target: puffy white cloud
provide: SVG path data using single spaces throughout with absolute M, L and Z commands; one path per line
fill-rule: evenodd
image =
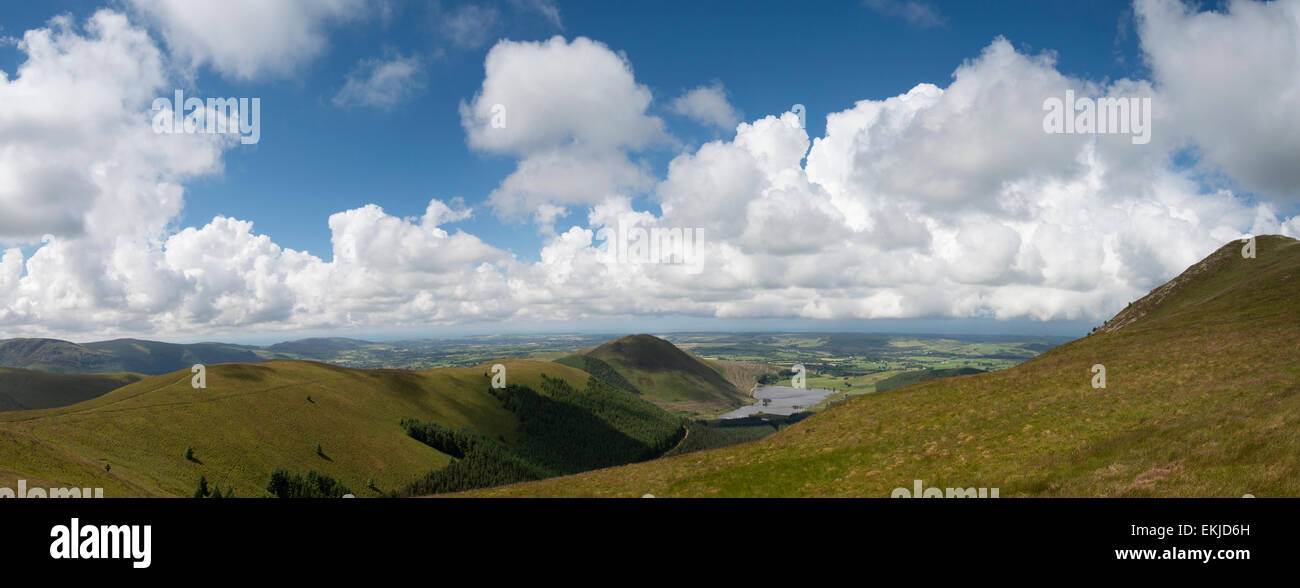
M 569 204 L 596 204 L 615 194 L 643 191 L 653 185 L 653 181 L 644 167 L 631 161 L 623 152 L 574 147 L 559 147 L 534 153 L 520 161 L 517 168 L 488 197 L 497 213 L 509 220 L 530 212 L 535 223 L 549 230 L 555 219 L 565 213 Z
M 85 332 L 193 332 L 255 325 L 267 329 L 448 322 L 468 317 L 505 317 L 512 306 L 500 293 L 507 290 L 500 266 L 511 261 L 508 255 L 461 231 L 448 232 L 437 225 L 466 218 L 468 212 L 434 199 L 421 219 L 396 219 L 372 204 L 330 216 L 334 258 L 328 261 L 275 244 L 268 236 L 254 233 L 253 223 L 219 216 L 201 228 L 188 227 L 161 241 L 121 238 L 105 250 L 84 240 L 51 240 L 26 261 L 27 275 L 20 277 L 24 262 L 18 249 L 8 250 L 0 260 L 0 323 L 14 327 L 14 333 Z
M 195 67 L 205 64 L 232 78 L 250 79 L 266 75 L 283 75 L 291 72 L 295 66 L 320 54 L 326 46 L 326 30 L 334 24 L 360 16 L 365 10 L 365 0 L 228 0 L 221 2 L 195 2 L 187 0 L 127 0 L 133 8 L 157 26 L 174 56 Z
M 696 227 L 704 229 L 703 272 L 681 273 L 673 265 L 588 265 L 586 273 L 573 269 L 595 246 L 578 247 L 573 229 L 553 240 L 540 265 L 561 269 L 549 273 L 549 288 L 624 294 L 603 297 L 600 308 L 606 312 L 643 313 L 683 312 L 725 317 L 879 318 L 941 316 L 1100 320 L 1241 233 L 1294 232 L 1296 220 L 1280 220 L 1267 204 L 1251 203 L 1229 192 L 1208 190 L 1170 164 L 1170 155 L 1179 145 L 1165 116 L 1157 114 L 1150 144 L 1134 144 L 1128 136 L 1050 134 L 1043 131 L 1044 100 L 1071 90 L 1080 96 L 1162 98 L 1147 81 L 1119 80 L 1103 85 L 1060 75 L 1049 55 L 1023 55 L 998 38 L 978 57 L 959 67 L 947 89 L 925 84 L 892 99 L 863 101 L 828 118 L 826 136 L 809 140 L 792 112 L 740 125 L 734 141 L 714 141 L 676 157 L 656 191 L 663 216 L 631 210 L 623 199 L 594 206 L 589 221 L 593 228 L 610 228 L 630 218 L 643 227 Z
M 1044 101 L 1073 90 L 1080 96 L 1110 96 L 1117 92 L 1125 96 L 1150 97 L 1150 86 L 1123 80 L 1106 89 L 1058 74 L 1050 55 L 1028 56 L 1017 52 L 1006 39 L 998 38 L 984 50 L 980 57 L 957 68 L 952 85 L 944 90 L 924 83 L 903 95 L 882 101 L 860 101 L 853 110 L 828 116 L 828 133 L 823 142 L 844 141 L 809 155 L 809 171 L 842 188 L 913 201 L 933 214 L 963 214 L 972 207 L 987 208 L 1007 204 L 998 202 L 1004 182 L 1050 175 L 1080 174 L 1088 168 L 1078 157 L 1086 144 L 1099 143 L 1095 155 L 1108 164 L 1143 168 L 1162 158 L 1159 127 L 1153 131 L 1156 143 L 1135 146 L 1129 137 L 1114 135 L 1050 134 L 1043 131 Z M 835 132 L 838 126 L 868 126 L 850 135 Z
M 147 34 L 116 12 L 98 11 L 86 20 L 83 33 L 69 17 L 54 18 L 47 27 L 27 31 L 17 47 L 27 55 L 13 77 L 0 73 L 0 184 L 0 241 L 44 243 L 26 260 L 19 249 L 7 250 L 0 275 L 0 323 L 50 331 L 103 327 L 140 328 L 151 325 L 150 315 L 164 312 L 178 302 L 184 279 L 160 266 L 149 254 L 183 206 L 181 182 L 197 176 L 221 171 L 220 152 L 236 143 L 232 137 L 216 135 L 158 135 L 151 129 L 149 108 L 155 95 L 169 94 L 162 55 Z
M 383 109 L 389 109 L 407 100 L 424 87 L 425 77 L 422 60 L 417 56 L 396 55 L 390 58 L 362 60 L 354 70 L 347 75 L 346 83 L 333 98 L 333 103 L 338 106 L 368 106 Z
M 276 245 L 269 236 L 254 234 L 251 222 L 219 217 L 200 228 L 171 229 L 183 206 L 183 181 L 221 171 L 221 151 L 239 145 L 233 137 L 201 134 L 155 134 L 151 128 L 152 98 L 171 94 L 162 54 L 147 34 L 119 13 L 99 11 L 87 20 L 81 32 L 69 18 L 55 18 L 48 27 L 26 32 L 18 48 L 28 56 L 13 76 L 0 72 L 0 198 L 0 242 L 41 244 L 28 258 L 15 246 L 0 255 L 0 321 L 7 335 L 162 333 L 202 332 L 253 325 L 271 328 L 449 321 L 467 316 L 501 317 L 510 309 L 500 268 L 510 256 L 461 231 L 449 232 L 441 226 L 469 218 L 473 212 L 459 200 L 432 200 L 419 219 L 396 219 L 371 204 L 330 217 L 335 256 L 329 261 Z
M 1246 189 L 1300 202 L 1300 166 L 1296 165 L 1300 146 L 1300 15 L 1300 1 L 1261 2 L 1237 0 L 1227 3 L 1225 11 L 1196 11 L 1176 0 L 1138 0 L 1135 4 L 1143 50 L 1161 92 L 1155 108 L 1167 109 L 1174 120 L 1170 130 L 1188 136 L 1211 169 L 1219 169 Z
M 956 70 L 947 88 L 923 83 L 896 97 L 861 101 L 828 117 L 824 137 L 810 137 L 792 112 L 736 124 L 736 135 L 677 153 L 661 179 L 633 156 L 670 138 L 649 111 L 653 98 L 624 57 L 589 39 L 499 44 L 488 53 L 482 90 L 459 110 L 470 148 L 520 159 L 487 201 L 498 217 L 529 217 L 547 229 L 573 207 L 585 208 L 586 224 L 549 232 L 537 262 L 526 263 L 470 234 L 447 227 L 474 214 L 462 201 L 432 199 L 421 217 L 397 218 L 371 203 L 330 216 L 331 259 L 281 247 L 247 221 L 220 217 L 201 227 L 175 228 L 186 179 L 220 172 L 220 154 L 235 143 L 201 135 L 156 136 L 149 130 L 148 101 L 168 84 L 161 51 L 122 15 L 101 11 L 78 33 L 65 18 L 23 37 L 28 59 L 13 77 L 0 77 L 0 132 L 0 240 L 9 243 L 44 241 L 29 257 L 13 246 L 0 254 L 0 323 L 6 334 L 178 334 L 227 330 L 375 327 L 509 320 L 561 320 L 678 314 L 717 317 L 895 318 L 936 316 L 1100 320 L 1226 242 L 1247 233 L 1300 235 L 1300 218 L 1280 218 L 1276 203 L 1202 185 L 1197 175 L 1170 162 L 1186 137 L 1178 130 L 1196 111 L 1176 77 L 1097 83 L 1061 75 L 1050 56 L 1022 54 L 1001 38 Z M 1135 145 L 1124 136 L 1057 135 L 1043 132 L 1043 101 L 1069 90 L 1081 96 L 1150 97 L 1157 107 L 1151 143 Z M 687 263 L 647 263 L 633 255 L 609 255 L 610 244 L 629 246 L 636 229 L 689 230 L 700 240 Z M 1141 4 L 1147 23 L 1204 18 L 1170 4 Z M 1197 142 L 1238 141 L 1237 130 L 1203 124 L 1185 133 Z M 1237 148 L 1268 161 L 1277 143 L 1239 141 Z M 1253 23 L 1237 5 L 1205 22 Z M 1245 184 L 1273 176 L 1233 170 L 1225 159 L 1224 171 Z M 504 129 L 492 125 L 497 103 L 506 107 Z M 636 209 L 646 194 L 659 211 Z
M 635 81 L 629 61 L 600 43 L 581 37 L 569 42 L 558 36 L 543 42 L 499 42 L 486 56 L 484 83 L 471 102 L 461 104 L 460 113 L 470 147 L 487 152 L 519 156 L 518 169 L 491 194 L 489 201 L 498 215 L 512 220 L 530 216 L 546 227 L 570 204 L 594 204 L 612 195 L 638 192 L 651 183 L 640 166 L 628 159 L 628 153 L 666 138 L 663 121 L 646 113 L 653 98 L 649 89 Z
M 160 262 L 151 269 L 158 274 L 160 270 L 182 276 L 185 284 L 176 291 L 184 293 L 183 302 L 175 312 L 177 324 L 194 323 L 221 326 L 277 322 L 287 320 L 293 311 L 294 295 L 286 282 L 293 267 L 320 262 L 290 250 L 283 250 L 265 236 L 252 234 L 252 223 L 219 216 L 201 229 L 187 228 L 169 238 L 163 246 L 151 251 Z
M 673 112 L 685 116 L 702 124 L 716 127 L 725 130 L 733 129 L 740 121 L 742 115 L 728 102 L 725 89 L 719 81 L 707 86 L 701 86 L 687 91 L 670 103 L 670 108 Z
M 404 271 L 436 273 L 455 270 L 502 258 L 502 254 L 473 236 L 459 231 L 452 235 L 435 224 L 458 215 L 441 202 L 434 200 L 418 224 L 385 214 L 381 208 L 372 204 L 356 209 L 334 214 L 329 219 L 335 264 L 356 267 L 359 271 L 397 269 Z
M 43 235 L 76 236 L 88 231 L 103 234 L 140 231 L 156 233 L 182 208 L 180 181 L 220 169 L 220 153 L 230 138 L 213 135 L 154 135 L 146 112 L 155 96 L 166 94 L 162 55 L 144 31 L 134 27 L 121 15 L 101 10 L 86 21 L 84 36 L 67 16 L 53 19 L 48 27 L 27 31 L 17 47 L 27 55 L 12 77 L 0 71 L 0 172 L 0 241 L 38 241 Z
M 652 100 L 651 90 L 635 81 L 630 62 L 601 43 L 582 37 L 569 42 L 556 35 L 548 41 L 536 42 L 501 41 L 490 50 L 485 61 L 485 77 L 481 89 L 470 102 L 461 106 L 461 115 L 470 146 L 488 152 L 526 156 L 567 142 L 605 149 L 635 149 L 646 145 L 664 134 L 662 121 L 645 113 Z M 503 105 L 507 114 L 505 127 L 493 127 L 494 105 Z

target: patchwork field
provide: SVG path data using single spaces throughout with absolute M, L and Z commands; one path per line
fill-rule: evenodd
M 1258 259 L 1243 259 L 1233 242 L 1134 304 L 1100 332 L 1058 347 L 1010 369 L 924 382 L 844 401 L 764 439 L 747 444 L 476 493 L 489 496 L 849 496 L 885 497 L 919 479 L 928 487 L 1000 488 L 1002 496 L 1181 496 L 1185 497 L 1300 496 L 1300 279 L 1300 242 L 1280 236 L 1260 237 Z M 1106 369 L 1105 387 L 1094 387 L 1095 365 Z

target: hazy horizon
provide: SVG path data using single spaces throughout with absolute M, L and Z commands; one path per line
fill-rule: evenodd
M 1074 339 L 1085 335 L 1097 324 L 1085 321 L 1038 322 L 1026 320 L 966 319 L 924 319 L 861 321 L 825 321 L 820 323 L 783 320 L 738 322 L 712 322 L 695 319 L 668 322 L 613 324 L 601 323 L 586 328 L 538 325 L 533 327 L 514 325 L 507 329 L 454 327 L 438 330 L 422 327 L 405 330 L 367 331 L 358 329 L 342 330 L 245 334 L 216 337 L 132 334 L 98 337 L 0 337 L 0 341 L 12 339 L 56 339 L 80 344 L 121 339 L 134 339 L 183 344 L 210 342 L 260 346 L 311 338 L 348 338 L 379 343 L 426 339 L 453 339 L 500 336 L 517 336 L 608 335 L 612 338 L 632 334 L 670 335 L 675 334 L 799 334 L 855 333 L 889 335 L 969 336 L 1008 337 L 1020 336 Z

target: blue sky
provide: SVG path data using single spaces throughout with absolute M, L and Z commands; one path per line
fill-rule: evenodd
M 686 2 L 235 0 L 225 8 L 176 0 L 12 2 L 0 15 L 0 99 L 7 100 L 0 138 L 0 211 L 15 222 L 0 221 L 0 335 L 275 340 L 302 333 L 364 335 L 559 330 L 880 329 L 1081 334 L 1230 239 L 1261 233 L 1300 234 L 1300 175 L 1288 154 L 1300 148 L 1300 114 L 1277 101 L 1298 91 L 1297 0 L 1190 7 L 1177 0 L 944 2 L 921 0 Z M 191 97 L 247 97 L 261 100 L 260 143 L 219 145 L 206 139 L 138 135 L 153 97 L 170 97 L 175 89 Z M 1065 90 L 1155 103 L 1152 144 L 1043 133 L 1041 104 Z M 603 263 L 594 238 L 625 222 L 707 231 L 702 269 Z M 383 104 L 343 100 L 344 88 L 389 65 L 410 65 Z M 477 112 L 495 101 L 510 102 L 518 135 L 492 136 Z M 685 101 L 698 93 L 724 111 L 718 122 Z M 806 128 L 787 133 L 793 104 L 806 107 Z
M 1062 72 L 1097 80 L 1144 75 L 1133 34 L 1120 35 L 1122 27 L 1131 28 L 1132 10 L 1125 1 L 1089 2 L 1086 11 L 1070 1 L 933 2 L 947 23 L 923 28 L 852 2 L 822 2 L 801 6 L 782 1 L 712 2 L 559 2 L 564 28 L 499 1 L 502 22 L 493 37 L 523 40 L 586 36 L 627 54 L 639 81 L 653 90 L 659 111 L 675 135 L 689 144 L 716 139 L 721 134 L 666 111 L 666 103 L 684 90 L 718 80 L 726 86 L 732 103 L 750 119 L 783 112 L 798 102 L 807 106 L 810 135 L 824 133 L 824 113 L 842 110 L 863 98 L 881 99 L 900 94 L 923 81 L 946 86 L 955 68 L 1001 34 L 1027 52 L 1055 51 Z M 466 144 L 457 106 L 478 91 L 483 79 L 483 60 L 491 44 L 476 48 L 455 48 L 439 30 L 440 14 L 453 11 L 459 3 L 397 1 L 390 18 L 374 17 L 359 26 L 336 31 L 323 55 L 288 79 L 250 82 L 229 81 L 205 66 L 192 86 L 182 86 L 188 96 L 261 97 L 263 137 L 257 145 L 235 149 L 225 157 L 226 173 L 189 184 L 182 224 L 201 224 L 219 214 L 254 221 L 257 232 L 274 235 L 278 244 L 330 258 L 329 215 L 371 201 L 395 216 L 419 216 L 430 198 L 463 197 L 469 204 L 479 204 L 515 166 L 510 158 L 474 152 Z M 427 86 L 422 92 L 390 110 L 334 106 L 330 100 L 359 61 L 387 53 L 427 55 Z M 536 260 L 542 237 L 531 227 L 499 222 L 483 211 L 458 226 L 528 260 Z M 105 4 L 85 1 L 52 1 L 7 5 L 2 23 L 7 34 L 41 26 L 54 14 L 69 13 L 81 20 Z M 645 154 L 660 176 L 675 151 L 667 147 Z M 0 68 L 12 72 L 20 55 L 9 48 Z M 581 222 L 582 210 L 568 220 Z
M 1096 3 L 1098 9 L 1080 14 L 1073 2 L 942 3 L 950 25 L 922 30 L 850 2 L 817 4 L 817 8 L 792 9 L 789 2 L 614 3 L 582 2 L 561 6 L 565 20 L 562 32 L 533 17 L 515 18 L 503 32 L 512 40 L 543 40 L 555 34 L 591 37 L 627 54 L 638 76 L 664 102 L 686 89 L 721 79 L 734 105 L 749 116 L 777 114 L 800 102 L 813 114 L 841 110 L 864 98 L 889 98 L 925 81 L 945 85 L 955 67 L 1001 34 L 1036 51 L 1047 49 L 1060 53 L 1062 69 L 1093 80 L 1129 76 L 1141 61 L 1130 57 L 1124 65 L 1115 60 L 1118 27 L 1128 7 L 1122 2 Z M 254 93 L 262 96 L 266 129 L 255 154 L 234 153 L 226 177 L 195 187 L 187 215 L 196 222 L 220 214 L 255 220 L 259 230 L 276 235 L 280 244 L 329 256 L 327 217 L 362 200 L 379 204 L 391 214 L 420 215 L 429 197 L 461 197 L 478 204 L 514 166 L 508 158 L 472 152 L 466 145 L 456 106 L 479 90 L 487 47 L 471 50 L 446 49 L 446 55 L 430 64 L 427 92 L 387 113 L 359 107 L 342 112 L 328 101 L 356 62 L 388 48 L 404 53 L 427 53 L 443 49 L 426 2 L 403 3 L 390 26 L 378 25 L 336 41 L 306 79 L 251 89 L 213 84 L 211 94 Z M 529 227 L 509 227 L 480 214 L 463 228 L 527 259 L 534 259 L 541 240 Z M 717 133 L 670 114 L 663 117 L 684 141 L 712 140 Z M 672 151 L 651 152 L 650 163 L 662 171 Z M 825 120 L 811 115 L 810 133 L 821 134 Z M 1132 37 L 1122 48 L 1132 51 Z

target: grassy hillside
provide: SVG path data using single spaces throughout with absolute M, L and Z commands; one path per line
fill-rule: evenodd
M 411 372 L 394 370 L 353 370 L 311 362 L 277 360 L 263 363 L 213 365 L 208 368 L 206 389 L 192 389 L 188 370 L 145 379 L 78 405 L 46 410 L 0 413 L 0 485 L 12 487 L 20 477 L 32 484 L 104 488 L 107 496 L 189 496 L 200 474 L 213 485 L 232 486 L 237 496 L 261 496 L 273 468 L 303 473 L 313 469 L 335 477 L 362 496 L 379 494 L 365 487 L 371 478 L 382 491 L 394 490 L 449 462 L 451 457 L 409 437 L 401 426 L 402 419 L 415 418 L 457 429 L 465 426 L 487 437 L 512 444 L 518 438 L 519 420 L 488 392 L 488 366 Z M 522 360 L 505 360 L 509 384 L 541 386 L 543 374 L 579 388 L 585 388 L 589 375 L 560 364 Z M 188 446 L 194 448 L 194 461 L 183 458 Z
M 1239 243 L 1229 243 L 1158 301 L 1146 301 L 1144 312 L 1119 328 L 1064 344 L 1014 368 L 922 383 L 846 401 L 755 443 L 482 492 L 493 496 L 828 496 L 888 497 L 892 490 L 922 479 L 926 487 L 998 487 L 1002 496 L 1300 496 L 1300 344 L 1300 242 L 1282 236 L 1259 237 L 1257 259 L 1241 259 Z M 1105 389 L 1092 388 L 1092 365 L 1103 364 L 1108 372 Z
M 13 368 L 0 368 L 0 411 L 25 410 L 51 408 L 70 405 L 97 397 L 117 388 L 136 382 L 145 377 L 139 374 L 119 373 L 95 374 L 61 374 Z
M 577 389 L 564 381 L 543 376 L 538 389 L 516 386 L 490 390 L 520 420 L 517 441 L 508 444 L 466 431 L 454 431 L 446 427 L 408 420 L 403 425 L 411 436 L 460 459 L 451 466 L 432 472 L 400 493 L 422 495 L 495 486 L 653 459 L 674 448 L 686 433 L 681 419 L 645 400 L 591 377 L 586 390 Z
M 702 414 L 710 414 L 744 405 L 749 399 L 748 395 L 738 389 L 716 371 L 697 358 L 682 351 L 667 341 L 648 335 L 632 335 L 611 341 L 584 353 L 607 364 L 652 402 L 672 411 Z
M 681 442 L 663 455 L 672 456 L 730 446 L 762 439 L 807 417 L 810 413 L 798 413 L 791 415 L 756 415 L 742 418 L 709 420 L 686 420 L 685 425 L 687 433 Z
M 874 384 L 875 392 L 881 392 L 914 384 L 928 380 L 980 373 L 984 371 L 974 368 L 953 368 L 949 369 L 935 369 L 911 371 L 883 378 Z
M 747 393 L 755 389 L 759 382 L 760 377 L 767 375 L 777 376 L 781 374 L 781 369 L 764 363 L 745 361 L 734 361 L 718 359 L 706 359 L 702 360 L 721 375 L 736 388 Z
M 0 341 L 0 366 L 64 373 L 87 373 L 99 371 L 109 371 L 113 362 L 113 356 L 107 352 L 93 350 L 71 342 L 52 339 L 11 339 Z
M 562 357 L 554 361 L 586 372 L 608 384 L 618 389 L 634 394 L 641 395 L 640 391 L 610 365 L 599 359 L 586 355 L 576 354 Z
M 189 368 L 195 364 L 211 364 L 233 362 L 257 362 L 266 358 L 255 349 L 237 345 L 216 343 L 176 344 L 130 339 L 123 339 L 82 344 L 50 339 L 11 339 L 0 341 L 0 367 L 12 367 L 60 373 L 95 373 L 128 372 L 156 375 Z

